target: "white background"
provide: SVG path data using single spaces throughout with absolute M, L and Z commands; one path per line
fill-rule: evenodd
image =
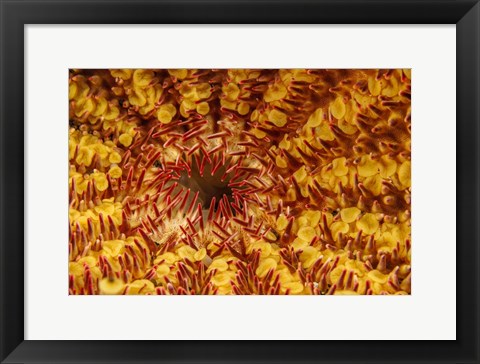
M 455 26 L 94 26 L 26 26 L 25 93 L 26 166 L 25 315 L 25 339 L 300 339 L 455 339 L 455 232 L 456 216 L 455 33 Z M 409 296 L 376 297 L 326 296 L 189 297 L 183 296 L 67 296 L 68 182 L 68 168 L 68 68 L 89 68 L 304 68 L 413 68 L 412 93 L 412 183 L 413 294 Z

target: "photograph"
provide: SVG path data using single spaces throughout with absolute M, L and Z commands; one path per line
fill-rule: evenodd
M 68 295 L 411 295 L 412 268 L 411 211 L 411 69 L 153 69 L 68 69 L 68 76 L 68 222 Z

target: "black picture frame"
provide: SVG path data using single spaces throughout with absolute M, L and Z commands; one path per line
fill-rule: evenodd
M 0 359 L 2 363 L 185 362 L 250 362 L 254 363 L 267 362 L 322 362 L 354 363 L 365 362 L 404 363 L 479 363 L 479 205 L 480 180 L 479 176 L 480 74 L 480 6 L 478 0 L 409 0 L 405 1 L 371 0 L 298 0 L 255 0 L 146 0 L 136 1 L 0 0 L 1 27 L 0 182 L 0 255 L 1 261 L 0 324 L 1 334 Z M 24 168 L 24 25 L 29 24 L 71 24 L 211 24 L 215 23 L 272 24 L 456 24 L 457 98 L 456 141 L 457 165 L 457 291 L 457 341 L 219 341 L 24 341 L 24 183 L 25 179 Z M 352 313 L 352 320 L 357 320 L 356 315 Z

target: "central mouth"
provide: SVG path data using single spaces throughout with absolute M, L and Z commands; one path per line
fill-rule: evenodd
M 199 166 L 198 160 L 194 159 L 189 171 L 186 169 L 181 171 L 178 181 L 180 185 L 194 193 L 198 193 L 198 197 L 203 209 L 209 209 L 213 202 L 214 211 L 216 211 L 221 200 L 227 199 L 229 203 L 234 201 L 232 188 L 229 186 L 231 178 L 230 174 L 225 172 L 228 162 L 218 168 L 214 169 L 213 165 L 207 162 Z

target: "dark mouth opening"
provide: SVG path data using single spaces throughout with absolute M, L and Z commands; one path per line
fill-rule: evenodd
M 181 171 L 178 183 L 185 188 L 190 190 L 194 193 L 198 193 L 198 198 L 202 205 L 202 209 L 209 209 L 214 199 L 214 211 L 217 211 L 220 202 L 225 196 L 230 204 L 234 201 L 232 188 L 229 186 L 232 175 L 226 173 L 228 162 L 213 171 L 213 167 L 211 163 L 206 162 L 203 166 L 199 166 L 196 159 L 194 157 L 190 167 L 191 171 L 185 170 Z

